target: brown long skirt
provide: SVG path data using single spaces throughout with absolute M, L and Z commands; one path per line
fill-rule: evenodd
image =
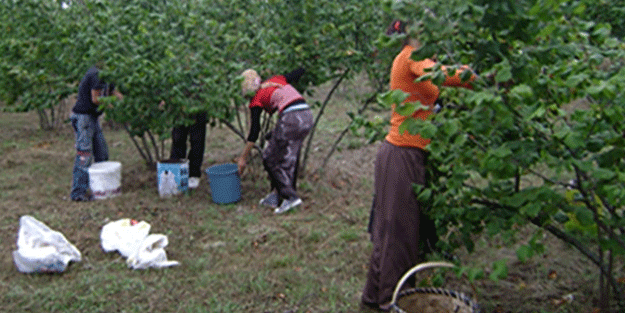
M 384 140 L 379 148 L 375 164 L 375 192 L 370 229 L 373 248 L 367 278 L 362 297 L 363 302 L 371 304 L 383 304 L 390 301 L 395 287 L 402 275 L 415 265 L 422 261 L 423 252 L 420 246 L 420 227 L 422 207 L 417 200 L 413 187 L 414 183 L 424 185 L 426 178 L 426 152 L 419 148 L 397 147 Z

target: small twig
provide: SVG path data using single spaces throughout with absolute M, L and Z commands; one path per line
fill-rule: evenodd
M 148 135 L 151 141 L 153 148 L 155 151 L 155 155 L 157 159 L 162 159 L 161 157 L 163 153 L 162 152 L 159 148 L 155 139 L 150 130 L 145 131 Z
M 149 158 L 149 164 L 153 164 L 154 163 L 154 159 L 149 148 L 149 146 L 145 137 L 145 133 L 144 133 L 140 136 L 142 144 Z
M 302 172 L 305 172 L 306 167 L 308 159 L 310 149 L 317 126 L 321 117 L 322 116 L 327 105 L 332 96 L 338 87 L 347 76 L 351 70 L 347 69 L 339 78 L 335 83 L 328 94 L 326 96 L 319 112 L 315 120 L 311 131 L 309 135 L 308 134 L 308 139 L 304 153 L 304 158 L 301 167 Z
M 244 130 L 242 122 L 240 116 L 239 106 L 237 104 L 235 108 L 236 116 L 235 114 L 237 122 L 238 123 L 240 132 L 242 133 Z

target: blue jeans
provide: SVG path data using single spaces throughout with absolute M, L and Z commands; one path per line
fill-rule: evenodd
M 99 162 L 109 160 L 108 148 L 100 126 L 98 122 L 98 117 L 86 114 L 72 114 L 70 118 L 76 137 L 75 147 L 77 152 L 73 169 L 73 178 L 70 196 L 72 200 L 84 200 L 87 196 L 86 194 L 89 187 L 89 179 L 88 168 L 94 161 Z

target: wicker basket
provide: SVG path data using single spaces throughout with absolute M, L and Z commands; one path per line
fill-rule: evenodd
M 461 293 L 446 289 L 440 288 L 413 288 L 404 290 L 400 293 L 399 291 L 407 279 L 414 274 L 419 271 L 430 268 L 443 267 L 454 267 L 454 265 L 446 262 L 425 262 L 417 265 L 404 274 L 398 283 L 394 291 L 391 303 L 392 311 L 398 313 L 479 313 L 479 307 L 472 299 Z

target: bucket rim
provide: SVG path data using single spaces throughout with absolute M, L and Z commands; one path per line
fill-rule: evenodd
M 121 162 L 115 161 L 104 161 L 100 162 L 95 162 L 87 169 L 97 171 L 116 170 L 120 168 L 121 168 Z
M 207 175 L 230 175 L 236 173 L 238 173 L 238 165 L 234 163 L 225 163 L 221 164 L 216 164 L 208 167 L 205 171 Z
M 181 164 L 189 162 L 189 160 L 185 158 L 178 159 L 176 158 L 172 158 L 168 159 L 158 160 L 157 163 L 168 164 Z

